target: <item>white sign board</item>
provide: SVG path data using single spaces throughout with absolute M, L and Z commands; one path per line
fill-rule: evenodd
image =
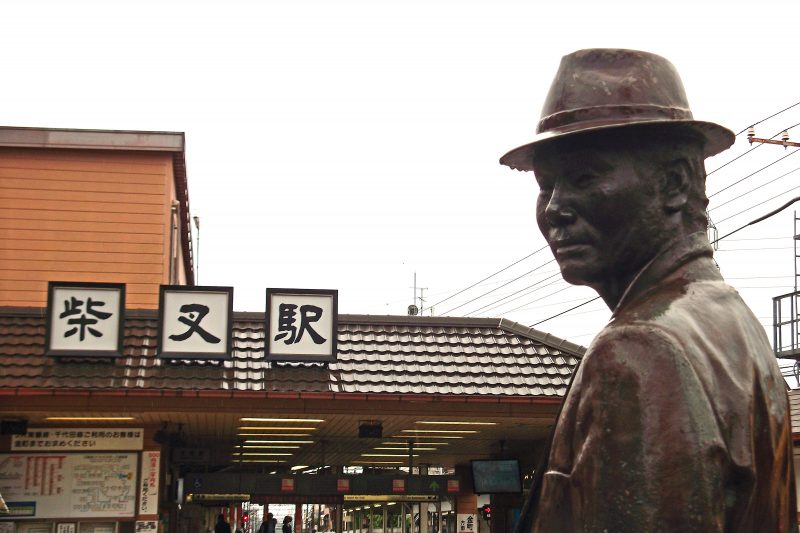
M 139 515 L 158 515 L 159 486 L 160 464 L 160 451 L 144 451 L 142 455 L 141 468 L 141 472 L 139 480 L 140 489 L 139 494 Z
M 76 523 L 57 523 L 56 528 L 56 533 L 76 533 Z
M 476 514 L 457 514 L 457 533 L 475 533 L 477 530 L 477 525 Z
M 135 511 L 137 453 L 48 454 L 0 454 L 0 491 L 10 508 L 20 502 L 33 511 L 25 516 L 32 518 L 72 518 L 133 517 Z
M 160 357 L 216 359 L 230 358 L 231 354 L 233 287 L 161 286 L 159 312 L 160 310 L 159 353 Z
M 122 354 L 122 333 L 125 296 L 124 284 L 82 283 L 50 282 L 48 290 L 48 313 L 46 337 L 47 355 L 85 356 L 118 356 Z
M 46 451 L 93 451 L 97 450 L 112 451 L 124 451 L 141 450 L 143 446 L 143 436 L 144 430 L 140 428 L 28 428 L 26 435 L 13 435 L 11 441 L 11 450 L 35 452 Z
M 135 533 L 157 533 L 158 529 L 158 521 L 137 521 L 135 524 Z
M 333 290 L 288 289 L 267 289 L 266 332 L 265 342 L 268 361 L 336 361 L 338 310 L 338 292 Z

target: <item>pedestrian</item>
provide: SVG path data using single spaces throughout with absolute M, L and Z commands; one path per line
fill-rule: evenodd
M 282 533 L 292 533 L 292 528 L 291 524 L 292 520 L 291 516 L 286 515 L 283 520 L 282 529 Z
M 273 513 L 267 513 L 267 517 L 263 520 L 261 525 L 258 530 L 258 533 L 275 533 L 275 524 L 276 520 L 273 517 Z
M 214 533 L 231 533 L 231 529 L 230 525 L 226 522 L 223 514 L 218 514 L 217 522 L 214 529 Z

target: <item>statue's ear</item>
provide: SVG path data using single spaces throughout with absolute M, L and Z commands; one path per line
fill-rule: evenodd
M 672 160 L 665 164 L 661 174 L 662 178 L 662 195 L 665 209 L 670 213 L 682 210 L 688 202 L 692 176 L 691 167 L 689 161 L 685 158 L 678 158 Z

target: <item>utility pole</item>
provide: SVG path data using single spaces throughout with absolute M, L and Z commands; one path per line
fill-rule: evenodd
M 786 150 L 789 146 L 796 147 L 800 147 L 800 143 L 789 141 L 789 137 L 788 130 L 784 130 L 781 135 L 781 140 L 759 138 L 755 137 L 754 127 L 751 126 L 748 130 L 747 137 L 748 141 L 751 145 L 755 142 L 767 144 L 782 145 Z

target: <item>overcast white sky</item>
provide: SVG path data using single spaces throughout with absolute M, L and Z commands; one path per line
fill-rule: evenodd
M 586 47 L 621 47 L 648 50 L 668 57 L 680 71 L 696 118 L 719 122 L 736 132 L 800 100 L 800 74 L 795 47 L 800 2 L 758 3 L 750 1 L 596 2 L 374 0 L 175 2 L 6 1 L 0 7 L 2 125 L 20 126 L 185 131 L 191 208 L 201 219 L 200 284 L 234 286 L 236 310 L 263 310 L 265 287 L 338 288 L 341 313 L 403 314 L 411 301 L 414 272 L 431 305 L 544 246 L 533 217 L 537 189 L 532 175 L 499 166 L 499 155 L 531 139 L 545 95 L 562 55 Z M 722 242 L 716 259 L 729 282 L 737 287 L 765 325 L 771 324 L 771 298 L 794 287 L 793 214 L 791 210 Z M 722 235 L 800 194 L 800 170 L 767 184 L 800 166 L 800 156 L 791 156 L 711 199 L 711 213 Z M 478 315 L 502 316 L 530 325 L 594 296 L 590 291 L 560 282 Z M 599 301 L 536 327 L 586 345 L 610 315 Z M 791 152 L 776 146 L 764 146 L 709 177 L 710 194 Z M 434 307 L 439 315 L 551 260 L 546 250 L 473 289 Z M 462 315 L 556 273 L 552 262 L 537 271 L 447 314 Z M 800 105 L 757 126 L 757 135 L 768 137 L 800 121 Z M 743 134 L 732 149 L 706 162 L 709 172 L 749 149 Z

